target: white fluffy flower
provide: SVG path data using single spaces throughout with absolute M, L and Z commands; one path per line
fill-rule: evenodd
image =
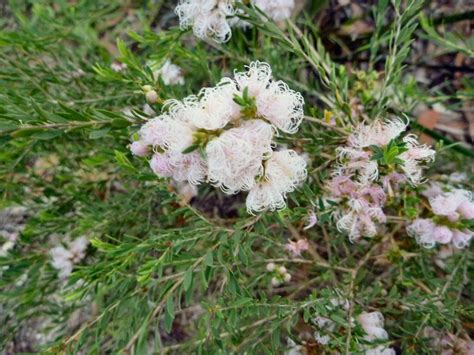
M 208 173 L 209 179 L 214 185 L 219 187 L 224 191 L 230 193 L 234 193 L 241 190 L 248 190 L 255 185 L 255 178 L 263 174 L 263 169 L 262 161 L 267 158 L 272 153 L 271 144 L 273 132 L 271 126 L 260 120 L 250 120 L 238 127 L 226 131 L 217 138 L 208 143 L 206 147 L 206 152 L 208 163 Z
M 385 347 L 386 346 L 380 345 L 370 349 L 365 350 L 365 355 L 396 355 L 396 351 L 394 349 Z
M 300 93 L 290 89 L 283 81 L 272 81 L 272 72 L 270 66 L 266 63 L 257 61 L 250 63 L 245 72 L 235 72 L 235 80 L 241 92 L 247 88 L 250 97 L 254 97 L 256 101 L 256 115 L 267 120 L 277 128 L 287 133 L 295 133 L 297 130 L 304 116 L 303 108 L 304 104 L 304 99 Z
M 377 180 L 379 175 L 379 166 L 377 161 L 372 160 L 373 153 L 372 145 L 383 149 L 393 140 L 399 137 L 406 130 L 407 124 L 400 119 L 394 119 L 390 121 L 377 121 L 369 125 L 359 125 L 349 137 L 347 146 L 338 148 L 337 150 L 340 163 L 339 170 L 339 174 L 353 174 L 357 173 L 358 179 L 361 183 L 365 183 Z M 408 150 L 398 154 L 400 168 L 406 177 L 411 183 L 416 184 L 420 183 L 422 179 L 422 168 L 420 164 L 434 160 L 435 151 L 424 145 L 419 144 L 415 135 L 407 135 L 402 140 Z
M 180 67 L 174 64 L 168 59 L 159 69 L 153 72 L 155 77 L 161 77 L 165 85 L 184 85 L 184 78 L 182 74 L 182 71 Z
M 426 248 L 431 248 L 435 246 L 436 242 L 434 238 L 433 231 L 436 225 L 429 219 L 415 219 L 407 228 L 407 232 L 410 236 L 415 238 L 418 244 L 422 245 Z
M 406 130 L 407 124 L 400 119 L 395 119 L 388 121 L 377 121 L 369 125 L 359 125 L 350 136 L 348 139 L 348 146 L 358 149 L 367 148 L 373 145 L 384 147 L 392 140 L 398 137 Z
M 240 106 L 235 103 L 233 99 L 238 92 L 234 81 L 228 78 L 223 78 L 215 87 L 202 89 L 199 94 L 200 99 L 192 117 L 192 121 L 194 125 L 200 128 L 208 130 L 215 130 L 223 128 L 231 121 L 239 117 L 240 113 Z
M 185 181 L 189 182 L 190 184 L 197 185 L 205 179 L 206 170 L 206 166 L 204 161 L 201 157 L 198 152 L 193 152 L 186 154 L 182 154 L 178 152 L 167 152 L 165 153 L 158 153 L 154 154 L 150 162 L 150 166 L 156 175 L 163 177 L 171 177 L 178 182 Z
M 170 114 L 164 114 L 150 120 L 141 127 L 138 133 L 140 138 L 139 141 L 145 145 L 149 145 L 154 147 L 158 147 L 172 151 L 181 152 L 193 144 L 194 139 L 193 135 L 196 129 L 192 124 L 184 120 L 182 111 L 190 109 L 188 105 L 181 103 L 175 103 L 167 102 L 170 107 Z M 184 106 L 178 108 L 177 105 Z
M 149 154 L 149 148 L 148 146 L 144 141 L 138 140 L 139 141 L 135 141 L 130 144 L 130 149 L 133 154 L 137 156 L 143 157 Z
M 290 17 L 293 9 L 295 6 L 295 0 L 253 0 L 254 4 L 258 7 L 271 18 L 275 21 L 281 21 L 286 19 Z
M 164 115 L 163 122 L 164 126 L 163 147 L 173 152 L 181 152 L 190 147 L 194 142 L 194 134 L 198 128 L 192 123 L 192 118 L 197 106 L 197 98 L 194 96 L 190 96 L 182 101 L 174 100 L 168 100 L 165 104 L 169 111 L 169 115 Z
M 414 184 L 420 183 L 422 179 L 422 169 L 419 163 L 433 161 L 435 156 L 435 151 L 429 148 L 428 146 L 419 144 L 416 136 L 412 135 L 408 135 L 402 140 L 406 143 L 408 150 L 400 154 L 399 157 L 403 162 L 401 165 L 401 168 L 410 181 Z
M 225 42 L 229 40 L 231 36 L 231 27 L 226 18 L 235 15 L 235 10 L 233 7 L 233 0 L 181 0 L 175 11 L 179 17 L 180 23 L 180 28 L 185 29 L 192 26 L 194 34 L 200 39 L 208 37 L 212 38 L 218 42 Z
M 265 162 L 265 175 L 262 180 L 251 189 L 246 201 L 247 209 L 249 213 L 262 211 L 266 209 L 274 210 L 283 208 L 287 205 L 285 199 L 287 193 L 291 192 L 306 179 L 307 173 L 305 160 L 292 150 L 275 151 L 271 158 Z
M 368 341 L 372 341 L 376 339 L 388 339 L 388 334 L 383 327 L 384 325 L 384 319 L 383 315 L 379 312 L 372 312 L 368 313 L 364 312 L 359 315 L 357 319 L 360 324 L 366 333 L 365 339 Z
M 58 270 L 60 278 L 66 278 L 71 273 L 75 263 L 77 263 L 85 257 L 85 252 L 89 243 L 88 239 L 84 237 L 79 237 L 71 242 L 67 243 L 68 248 L 61 246 L 55 247 L 51 249 L 50 254 L 52 258 L 51 264 L 54 268 Z
M 253 97 L 257 97 L 265 91 L 269 85 L 272 77 L 272 71 L 270 66 L 268 63 L 257 61 L 255 61 L 246 66 L 247 71 L 241 72 L 235 72 L 234 77 L 240 90 L 248 88 L 249 95 Z
M 429 199 L 430 204 L 434 214 L 441 216 L 446 216 L 452 220 L 456 220 L 460 217 L 459 212 L 460 207 L 462 207 L 464 203 L 470 202 L 471 198 L 470 192 L 461 189 L 457 189 L 450 192 L 442 193 Z
M 368 237 L 374 237 L 377 233 L 377 223 L 383 223 L 386 221 L 386 217 L 381 207 L 364 205 L 365 206 L 358 206 L 357 200 L 353 200 L 350 204 L 350 208 L 337 212 L 338 221 L 336 225 L 339 231 L 348 233 L 350 241 L 354 241 L 363 236 Z
M 280 81 L 270 83 L 269 87 L 256 97 L 257 105 L 257 115 L 263 117 L 272 123 L 276 127 L 286 133 L 295 133 L 297 130 L 304 116 L 303 108 L 304 104 L 304 99 L 300 93 L 290 89 L 285 83 Z
M 339 174 L 348 174 L 352 172 L 357 172 L 359 181 L 365 183 L 376 180 L 379 175 L 378 165 L 376 161 L 371 160 L 372 155 L 371 146 L 385 147 L 391 140 L 397 138 L 406 128 L 407 124 L 400 119 L 384 122 L 377 121 L 369 125 L 359 125 L 348 138 L 347 146 L 337 148 L 338 158 L 341 163 L 339 170 Z
M 167 128 L 164 120 L 167 116 L 163 114 L 162 116 L 154 118 L 146 122 L 140 129 L 138 133 L 141 142 L 142 142 L 146 145 L 164 147 L 164 139 L 167 132 Z

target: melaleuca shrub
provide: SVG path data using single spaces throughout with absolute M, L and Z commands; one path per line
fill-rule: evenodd
M 470 69 L 460 67 L 472 50 L 455 35 L 440 36 L 437 30 L 451 30 L 450 24 L 470 14 L 456 14 L 443 23 L 424 2 L 379 2 L 375 5 L 347 2 L 273 1 L 190 0 L 134 3 L 81 1 L 61 4 L 8 5 L 0 33 L 0 139 L 1 149 L 0 264 L 0 345 L 4 353 L 185 353 L 330 354 L 473 353 L 470 273 L 472 269 L 470 244 L 473 235 L 472 150 L 418 118 L 425 112 L 452 118 L 470 110 L 465 101 L 473 84 L 461 76 Z

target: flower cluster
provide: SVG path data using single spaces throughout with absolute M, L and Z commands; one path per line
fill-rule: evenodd
M 273 274 L 271 281 L 272 286 L 276 287 L 281 285 L 282 283 L 291 281 L 291 274 L 289 274 L 285 266 L 277 266 L 275 263 L 271 262 L 272 263 L 268 263 L 266 267 L 267 271 Z
M 461 337 L 449 332 L 444 332 L 436 330 L 431 327 L 427 327 L 423 329 L 423 333 L 424 337 L 430 339 L 430 344 L 433 349 L 438 353 L 443 355 L 466 354 L 474 354 L 474 341 L 470 340 L 469 338 L 465 339 L 461 338 Z
M 27 209 L 24 207 L 19 206 L 15 207 L 11 207 L 0 210 L 0 243 L 0 252 L 0 256 L 6 256 L 8 252 L 14 248 L 17 242 L 19 236 L 25 227 L 26 220 L 27 214 Z
M 276 132 L 295 133 L 303 118 L 303 109 L 304 101 L 301 94 L 290 89 L 284 82 L 272 80 L 271 69 L 268 64 L 256 61 L 251 63 L 245 72 L 236 72 L 233 79 L 224 78 L 214 87 L 204 88 L 196 95 L 190 96 L 181 101 L 175 100 L 168 100 L 164 106 L 167 111 L 160 116 L 152 119 L 142 126 L 130 148 L 134 155 L 146 156 L 153 152 L 150 162 L 151 169 L 160 177 L 169 177 L 179 182 L 186 181 L 194 185 L 207 181 L 228 194 L 233 194 L 242 191 L 249 191 L 246 203 L 249 213 L 284 208 L 286 194 L 292 191 L 306 179 L 306 161 L 293 150 L 274 150 L 275 144 L 273 138 Z
M 192 27 L 194 34 L 199 38 L 211 38 L 218 42 L 225 42 L 229 40 L 231 36 L 231 28 L 235 26 L 244 26 L 248 25 L 237 17 L 238 11 L 234 6 L 236 2 L 240 2 L 240 0 L 181 0 L 175 10 L 180 19 L 180 27 L 184 29 Z M 276 21 L 281 21 L 290 17 L 295 4 L 294 0 L 252 0 L 252 3 L 261 10 L 269 17 Z
M 408 124 L 399 119 L 385 122 L 375 122 L 369 125 L 359 125 L 348 138 L 346 145 L 337 149 L 338 163 L 327 186 L 329 194 L 329 200 L 336 201 L 339 207 L 334 211 L 338 229 L 348 234 L 351 241 L 358 239 L 363 236 L 372 237 L 377 234 L 377 226 L 387 220 L 383 210 L 387 200 L 387 195 L 391 196 L 400 183 L 406 182 L 415 185 L 422 181 L 422 164 L 433 160 L 435 152 L 426 146 L 419 144 L 415 135 L 411 134 L 402 137 L 402 133 L 406 130 Z
M 85 237 L 79 237 L 67 243 L 67 249 L 63 246 L 58 246 L 51 249 L 50 254 L 52 258 L 51 264 L 54 268 L 58 270 L 59 277 L 63 279 L 67 278 L 73 270 L 74 265 L 80 261 L 85 257 L 85 253 L 89 243 L 89 240 Z
M 359 324 L 365 332 L 364 339 L 367 344 L 361 346 L 361 352 L 362 352 L 368 355 L 394 355 L 395 351 L 382 345 L 371 346 L 370 343 L 388 339 L 388 334 L 384 328 L 384 316 L 379 312 L 363 312 L 357 316 L 356 320 L 352 319 L 351 318 L 349 326 L 353 327 L 357 324 Z M 336 332 L 337 326 L 333 320 L 327 317 L 322 316 L 318 316 L 313 319 L 313 322 L 317 329 L 314 335 L 315 340 L 320 344 L 327 345 L 330 341 L 332 333 Z M 336 299 L 332 299 L 330 304 L 326 307 L 329 313 L 334 313 L 339 309 L 345 311 L 349 309 L 349 304 L 347 300 Z
M 330 336 L 336 329 L 336 323 L 332 320 L 326 316 L 318 315 L 312 320 L 317 329 L 314 334 L 314 338 L 319 344 L 326 345 L 330 342 L 331 338 Z M 342 299 L 331 299 L 329 304 L 325 306 L 328 313 L 334 312 L 338 309 L 341 309 L 345 311 L 349 310 L 349 301 Z M 353 320 L 352 318 L 350 326 L 353 326 Z
M 288 251 L 295 257 L 301 256 L 301 253 L 309 249 L 309 244 L 307 240 L 305 239 L 300 239 L 296 241 L 290 241 L 285 245 L 285 249 Z
M 362 312 L 357 318 L 358 323 L 359 323 L 365 332 L 364 340 L 370 343 L 375 341 L 388 339 L 388 334 L 384 328 L 384 319 L 383 315 L 379 312 Z M 396 353 L 394 349 L 385 347 L 384 345 L 379 345 L 372 349 L 370 346 L 365 345 L 365 355 L 395 355 Z
M 431 218 L 419 218 L 413 221 L 407 228 L 408 234 L 416 239 L 418 243 L 427 248 L 431 248 L 438 244 L 447 244 L 451 243 L 458 248 L 463 248 L 467 246 L 474 235 L 473 231 L 469 229 L 469 225 L 465 221 L 474 219 L 474 204 L 471 192 L 461 189 L 453 189 L 445 192 L 439 184 L 432 184 L 430 188 L 423 193 L 428 198 L 431 209 L 434 216 Z

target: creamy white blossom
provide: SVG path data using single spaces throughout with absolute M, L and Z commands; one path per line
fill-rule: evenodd
M 286 194 L 292 191 L 306 179 L 307 172 L 305 160 L 292 150 L 279 151 L 274 152 L 271 158 L 265 162 L 265 174 L 261 181 L 254 186 L 250 191 L 247 197 L 246 203 L 249 213 L 262 211 L 267 209 L 274 210 L 286 207 Z
M 403 163 L 401 164 L 401 168 L 407 177 L 413 184 L 419 184 L 422 180 L 422 169 L 420 163 L 434 161 L 435 157 L 435 151 L 429 148 L 428 146 L 419 144 L 416 136 L 412 135 L 409 135 L 405 137 L 404 136 L 403 141 L 406 145 L 408 149 L 407 151 L 400 154 L 399 157 Z
M 237 15 L 242 14 L 241 10 L 236 9 L 235 4 L 241 2 L 241 0 L 180 0 L 180 1 L 174 12 L 178 15 L 181 29 L 192 28 L 194 34 L 200 39 L 209 38 L 221 43 L 228 41 L 231 37 L 231 27 L 248 27 L 249 23 L 238 18 Z M 295 5 L 294 0 L 252 0 L 250 1 L 268 16 L 275 21 L 281 21 L 290 17 Z
M 63 246 L 58 246 L 51 249 L 50 254 L 52 258 L 51 264 L 58 272 L 60 278 L 67 278 L 72 271 L 75 264 L 82 260 L 85 256 L 85 252 L 90 241 L 85 237 L 79 237 L 67 243 L 67 248 Z
M 272 72 L 268 63 L 251 62 L 245 72 L 236 72 L 234 78 L 223 78 L 216 86 L 203 88 L 197 95 L 191 95 L 181 100 L 172 99 L 165 102 L 163 114 L 148 121 L 141 127 L 130 146 L 132 153 L 138 156 L 152 155 L 149 164 L 154 173 L 162 178 L 171 178 L 178 182 L 188 182 L 194 186 L 206 180 L 229 194 L 250 190 L 247 202 L 247 210 L 252 211 L 274 210 L 285 207 L 286 194 L 294 190 L 306 177 L 306 160 L 290 150 L 274 152 L 273 137 L 277 129 L 289 133 L 294 133 L 303 119 L 303 107 L 304 101 L 301 94 L 289 89 L 285 83 L 272 80 Z M 153 87 L 145 85 L 142 90 L 149 92 Z M 192 7 L 191 1 L 184 1 L 182 5 Z
M 163 177 L 171 177 L 178 182 L 187 181 L 193 185 L 197 185 L 205 179 L 206 169 L 205 161 L 201 157 L 198 152 L 193 152 L 186 154 L 182 154 L 178 152 L 167 152 L 165 153 L 155 153 L 150 162 L 150 166 L 156 175 Z
M 253 0 L 254 4 L 261 9 L 264 13 L 275 21 L 281 21 L 289 18 L 295 6 L 295 0 Z
M 366 334 L 364 337 L 365 341 L 371 342 L 379 340 L 388 340 L 388 334 L 384 328 L 384 319 L 383 315 L 379 312 L 362 312 L 357 318 L 357 320 L 364 330 Z M 380 345 L 373 347 L 366 345 L 363 346 L 366 355 L 395 355 L 396 353 L 393 349 Z
M 401 135 L 406 129 L 407 123 L 399 119 L 393 119 L 388 121 L 377 121 L 369 125 L 363 124 L 356 127 L 354 131 L 349 137 L 346 146 L 337 148 L 339 164 L 338 170 L 338 174 L 343 175 L 353 174 L 357 176 L 359 181 L 364 184 L 370 181 L 377 181 L 379 177 L 379 166 L 378 162 L 372 159 L 374 153 L 373 146 L 383 149 L 393 140 L 398 139 L 404 144 L 406 150 L 399 153 L 398 158 L 401 171 L 412 184 L 419 184 L 422 180 L 422 164 L 434 160 L 435 152 L 427 146 L 419 144 L 416 136 L 412 134 L 406 136 L 402 138 Z
M 447 216 L 451 221 L 459 219 L 460 215 L 460 207 L 465 206 L 464 204 L 471 202 L 471 193 L 465 190 L 460 189 L 456 189 L 450 192 L 441 193 L 437 195 L 430 198 L 429 201 L 434 214 L 441 216 Z
M 225 42 L 229 40 L 231 36 L 231 28 L 227 18 L 232 16 L 236 13 L 233 6 L 234 0 L 181 0 L 175 10 L 176 13 L 179 17 L 181 29 L 192 27 L 194 33 L 197 37 L 202 39 L 208 37 L 220 42 Z
M 161 67 L 153 72 L 156 80 L 159 76 L 162 79 L 165 85 L 184 85 L 184 78 L 182 74 L 182 70 L 178 65 L 173 64 L 168 58 Z
M 209 179 L 214 185 L 219 187 L 224 191 L 230 193 L 234 193 L 241 190 L 249 190 L 256 184 L 255 179 L 263 174 L 263 160 L 268 158 L 272 152 L 271 146 L 273 133 L 270 125 L 260 120 L 251 120 L 238 127 L 226 131 L 217 138 L 208 143 L 206 147 L 206 152 L 208 163 L 208 173 Z
M 214 130 L 223 128 L 230 122 L 240 116 L 240 107 L 233 101 L 234 95 L 238 93 L 238 92 L 234 81 L 228 78 L 223 78 L 215 87 L 209 88 L 203 88 L 198 95 L 200 98 L 196 108 L 192 117 L 193 124 L 200 128 L 208 130 Z
M 250 96 L 256 99 L 256 115 L 269 121 L 272 125 L 286 133 L 295 133 L 297 130 L 304 116 L 303 108 L 304 104 L 304 100 L 301 94 L 289 88 L 286 83 L 279 81 L 272 81 L 272 70 L 268 64 L 257 61 L 250 63 L 245 72 L 236 72 L 234 76 L 240 91 L 247 90 Z

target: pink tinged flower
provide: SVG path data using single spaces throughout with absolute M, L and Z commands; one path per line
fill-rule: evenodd
M 164 153 L 155 153 L 150 161 L 150 166 L 154 173 L 159 176 L 164 178 L 172 176 L 172 172 L 173 168 L 170 164 L 170 162 L 168 154 Z
M 422 168 L 420 164 L 428 162 L 433 161 L 435 156 L 435 151 L 429 148 L 428 146 L 419 144 L 416 136 L 411 134 L 403 138 L 403 140 L 406 144 L 409 150 L 400 154 L 399 158 L 404 162 L 401 167 L 405 174 L 412 184 L 417 184 L 421 182 L 422 176 Z
M 448 228 L 445 226 L 435 226 L 433 230 L 433 234 L 435 241 L 441 244 L 446 244 L 450 242 L 453 236 L 453 232 Z
M 135 141 L 130 144 L 130 149 L 132 153 L 133 154 L 137 156 L 143 157 L 148 155 L 149 151 L 149 148 L 147 144 L 146 145 L 143 141 L 137 140 L 139 141 Z
M 418 244 L 419 244 L 426 248 L 432 248 L 435 246 L 436 242 L 434 234 L 434 230 L 436 226 L 431 219 L 415 219 L 407 228 L 407 232 L 410 236 L 415 238 Z
M 455 247 L 461 249 L 467 247 L 470 243 L 471 238 L 473 237 L 474 233 L 467 230 L 462 231 L 456 230 L 453 233 L 452 241 Z
M 232 193 L 249 190 L 256 184 L 255 179 L 263 174 L 263 160 L 269 157 L 272 153 L 272 142 L 273 132 L 271 126 L 260 120 L 250 120 L 241 125 L 240 127 L 227 130 L 218 137 L 209 142 L 206 147 L 206 153 L 208 165 L 208 178 L 215 186 L 220 187 L 225 193 Z
M 198 128 L 192 123 L 192 118 L 198 104 L 196 96 L 189 96 L 182 101 L 174 100 L 169 100 L 165 102 L 165 107 L 169 111 L 168 115 L 163 115 L 163 119 L 164 133 L 162 137 L 162 148 L 164 148 L 174 152 L 181 152 L 190 147 L 194 142 L 194 134 Z
M 290 252 L 291 252 L 294 257 L 300 256 L 302 252 L 308 250 L 309 246 L 308 241 L 305 239 L 301 239 L 295 242 L 291 241 L 290 241 L 286 244 L 285 248 Z
M 265 175 L 261 181 L 251 189 L 247 197 L 246 203 L 249 213 L 262 211 L 267 209 L 274 210 L 286 207 L 286 194 L 295 190 L 307 178 L 306 164 L 305 160 L 294 151 L 289 150 L 278 151 L 273 153 L 272 157 L 265 162 Z
M 379 175 L 378 166 L 377 162 L 370 159 L 372 153 L 362 150 L 366 148 L 338 147 L 336 150 L 338 159 L 340 163 L 339 171 L 341 175 L 357 175 L 357 179 L 364 184 L 377 179 Z
M 350 202 L 351 208 L 340 211 L 336 214 L 338 220 L 336 225 L 339 231 L 347 233 L 351 242 L 355 241 L 361 237 L 374 237 L 377 233 L 377 223 L 383 223 L 387 220 L 385 215 L 380 207 L 371 207 L 365 200 L 361 199 L 362 200 L 351 200 Z
M 318 220 L 318 219 L 314 211 L 311 211 L 311 212 L 308 218 L 308 224 L 302 229 L 307 230 L 311 228 L 317 224 Z
M 195 151 L 187 154 L 183 154 L 174 152 L 168 152 L 168 163 L 171 168 L 171 175 L 173 179 L 179 182 L 186 181 L 193 185 L 197 185 L 204 181 L 206 174 L 207 167 L 205 162 L 197 151 Z
M 166 115 L 162 115 L 162 116 L 154 118 L 148 121 L 140 128 L 139 132 L 140 140 L 143 144 L 153 146 L 157 146 L 164 147 L 164 139 L 168 132 L 167 126 L 163 119 L 167 117 Z
M 399 173 L 395 172 L 394 172 L 385 176 L 383 180 L 383 185 L 384 189 L 392 188 L 398 189 L 400 184 L 406 182 L 407 178 L 403 175 Z
M 392 140 L 398 137 L 406 130 L 407 124 L 400 119 L 396 119 L 383 122 L 381 121 L 377 121 L 369 125 L 359 125 L 349 137 L 348 140 L 348 146 L 359 149 L 363 148 L 367 148 L 372 145 L 376 145 L 380 147 L 384 147 Z
M 428 198 L 434 198 L 443 193 L 442 187 L 439 183 L 433 182 L 431 182 L 427 189 L 422 192 L 422 195 Z
M 463 201 L 459 206 L 457 210 L 464 219 L 474 219 L 474 203 L 471 201 Z
M 332 178 L 328 184 L 328 188 L 332 198 L 334 197 L 338 198 L 344 196 L 350 196 L 357 190 L 357 186 L 350 176 L 339 175 L 341 176 L 336 176 Z
M 371 203 L 372 201 L 371 205 L 373 205 L 381 207 L 386 203 L 386 195 L 382 188 L 376 185 L 372 185 L 364 187 L 361 190 L 361 194 L 370 197 Z
M 445 193 L 429 199 L 430 204 L 434 214 L 441 216 L 455 216 L 459 207 L 465 202 L 470 202 L 470 193 L 467 191 L 458 189 L 451 192 Z

